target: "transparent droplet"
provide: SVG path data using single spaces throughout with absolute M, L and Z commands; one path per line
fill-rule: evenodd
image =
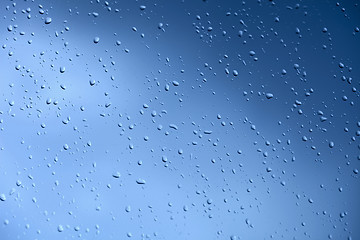
M 45 20 L 45 24 L 50 24 L 52 22 L 52 18 L 48 17 L 46 17 Z
M 0 201 L 6 201 L 6 197 L 5 194 L 0 194 Z
M 269 99 L 273 98 L 273 94 L 271 93 L 266 93 L 266 98 Z
M 142 184 L 140 185 L 145 184 L 146 184 L 146 181 L 144 179 L 140 178 L 136 180 L 137 185 L 138 184 Z
M 64 230 L 63 226 L 62 225 L 58 225 L 57 229 L 59 233 L 60 232 L 63 232 Z
M 99 43 L 100 39 L 99 37 L 95 37 L 93 40 L 93 41 L 95 44 Z

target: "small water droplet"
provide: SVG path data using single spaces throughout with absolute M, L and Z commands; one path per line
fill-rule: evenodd
M 6 196 L 4 194 L 0 194 L 0 201 L 6 201 Z
M 100 39 L 99 37 L 95 37 L 93 40 L 93 41 L 95 44 L 99 43 Z
M 114 173 L 112 176 L 115 178 L 120 178 L 121 176 L 122 175 L 118 172 Z
M 144 179 L 140 178 L 136 180 L 136 183 L 142 185 L 142 184 L 146 184 L 146 181 Z
M 45 20 L 45 24 L 50 24 L 52 22 L 52 18 L 48 17 L 46 17 Z
M 57 229 L 59 233 L 60 232 L 63 232 L 64 230 L 63 226 L 62 225 L 58 225 Z
M 269 99 L 273 98 L 273 94 L 271 93 L 266 93 L 266 98 Z

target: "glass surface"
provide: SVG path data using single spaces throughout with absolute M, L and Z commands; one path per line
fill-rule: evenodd
M 0 239 L 161 239 L 165 240 L 226 239 L 232 240 L 247 239 L 360 239 L 360 185 L 359 181 L 360 157 L 360 38 L 360 1 L 266 0 L 231 1 L 227 0 L 119 0 L 115 1 L 91 0 L 0 0 Z

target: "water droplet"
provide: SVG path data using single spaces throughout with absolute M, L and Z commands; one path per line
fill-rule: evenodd
M 140 178 L 136 180 L 136 183 L 142 185 L 142 184 L 146 184 L 146 181 L 144 179 Z
M 115 172 L 115 174 L 114 172 L 112 176 L 115 178 L 120 178 L 121 176 L 121 174 L 119 172 Z
M 131 212 L 131 206 L 127 205 L 129 206 L 126 206 L 125 211 L 127 212 Z
M 266 98 L 269 99 L 273 98 L 273 94 L 271 93 L 266 93 Z
M 52 18 L 48 17 L 46 17 L 45 20 L 45 24 L 50 24 L 52 22 Z
M 169 127 L 173 129 L 178 130 L 178 127 L 174 124 L 170 124 Z
M 58 225 L 57 229 L 59 233 L 60 232 L 63 232 L 64 230 L 63 226 L 62 225 Z
M 95 37 L 93 40 L 93 41 L 95 44 L 99 43 L 100 39 L 99 37 Z
M 0 201 L 6 201 L 6 196 L 4 194 L 0 194 Z

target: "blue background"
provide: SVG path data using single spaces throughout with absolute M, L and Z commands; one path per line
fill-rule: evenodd
M 360 239 L 360 194 L 358 169 L 360 164 L 360 113 L 359 103 L 360 51 L 359 30 L 360 24 L 359 1 L 227 1 L 220 0 L 92 1 L 16 1 L 2 0 L 0 7 L 0 239 L 302 239 Z M 51 23 L 44 23 L 50 17 Z

